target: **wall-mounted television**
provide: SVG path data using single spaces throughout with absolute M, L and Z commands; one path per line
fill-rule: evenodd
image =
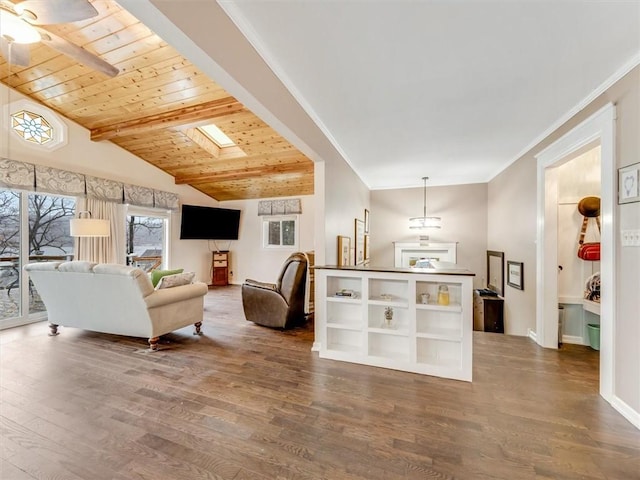
M 238 240 L 241 210 L 189 205 L 182 205 L 181 227 L 180 232 L 180 239 L 228 240 Z

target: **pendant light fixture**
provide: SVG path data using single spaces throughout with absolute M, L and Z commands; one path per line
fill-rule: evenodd
M 424 197 L 423 212 L 423 216 L 419 217 L 413 217 L 409 219 L 409 227 L 412 229 L 441 228 L 441 217 L 433 217 L 427 216 L 427 190 L 426 183 L 429 177 L 422 177 L 424 184 Z

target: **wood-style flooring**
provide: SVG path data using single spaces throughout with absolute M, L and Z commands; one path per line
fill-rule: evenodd
M 589 348 L 567 345 L 560 351 L 544 350 L 527 338 L 474 332 L 474 381 L 470 383 L 321 359 L 311 349 L 313 338 L 312 325 L 282 333 L 244 321 L 238 286 L 213 289 L 207 296 L 203 337 L 193 336 L 189 327 L 162 338 L 159 352 L 149 353 L 146 340 L 93 333 L 61 326 L 59 337 L 48 337 L 45 323 L 0 332 L 0 384 L 1 388 L 0 477 L 4 480 L 41 479 L 82 480 L 177 479 L 271 480 L 276 479 L 356 479 L 379 480 L 408 479 L 608 479 L 625 480 L 640 479 L 640 432 L 598 395 L 598 353 Z

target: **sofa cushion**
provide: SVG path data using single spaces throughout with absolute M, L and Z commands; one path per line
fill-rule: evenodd
M 154 288 L 149 278 L 145 272 L 139 268 L 135 267 L 117 264 L 99 264 L 94 267 L 93 271 L 97 274 L 114 275 L 120 275 L 134 277 L 144 298 L 154 292 Z
M 98 264 L 94 262 L 84 261 L 75 260 L 62 263 L 58 267 L 59 271 L 66 272 L 88 273 L 92 273 L 94 267 Z
M 157 269 L 152 272 L 151 273 L 151 281 L 153 286 L 156 287 L 161 278 L 164 276 L 176 274 L 183 273 L 184 269 L 165 270 L 161 270 Z
M 183 285 L 187 285 L 193 283 L 195 275 L 194 271 L 176 274 L 163 276 L 158 283 L 156 287 L 156 290 L 167 288 L 170 288 Z

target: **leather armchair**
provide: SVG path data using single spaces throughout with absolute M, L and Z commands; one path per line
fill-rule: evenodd
M 307 273 L 307 259 L 303 253 L 298 252 L 293 254 L 285 261 L 276 284 L 267 283 L 249 279 L 245 280 L 242 286 L 242 299 L 245 316 L 247 320 L 263 326 L 286 329 L 303 323 L 305 319 L 304 313 Z

